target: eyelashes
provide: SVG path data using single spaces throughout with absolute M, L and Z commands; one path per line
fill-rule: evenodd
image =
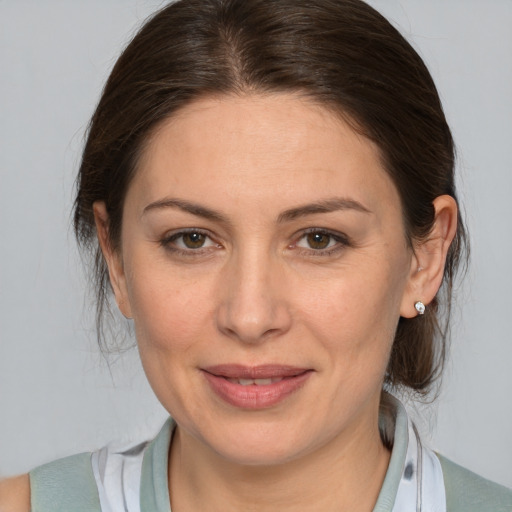
M 164 238 L 159 242 L 166 250 L 180 255 L 196 257 L 212 250 L 221 249 L 221 245 L 213 241 L 208 232 L 198 229 L 192 228 L 172 233 Z
M 302 256 L 309 257 L 330 256 L 338 253 L 353 245 L 350 240 L 345 234 L 321 228 L 310 228 L 301 232 L 297 235 L 292 243 L 287 246 L 288 250 L 295 251 Z M 211 254 L 215 251 L 223 249 L 223 245 L 214 240 L 209 232 L 198 228 L 191 228 L 177 231 L 166 236 L 160 241 L 160 245 L 167 251 L 176 256 L 188 258 L 196 258 L 205 256 Z
M 320 228 L 310 228 L 302 233 L 298 239 L 288 247 L 291 249 L 297 248 L 301 253 L 310 255 L 315 257 L 322 256 L 329 256 L 338 253 L 351 246 L 353 244 L 345 234 Z

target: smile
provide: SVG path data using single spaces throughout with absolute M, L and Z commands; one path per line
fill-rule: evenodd
M 253 367 L 238 365 L 219 365 L 202 369 L 203 374 L 211 390 L 226 403 L 237 408 L 248 409 L 264 409 L 278 405 L 288 397 L 302 388 L 314 371 L 309 369 L 278 365 L 268 365 Z

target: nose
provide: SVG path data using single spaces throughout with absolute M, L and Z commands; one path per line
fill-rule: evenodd
M 225 335 L 245 343 L 256 344 L 285 333 L 290 329 L 292 319 L 286 296 L 286 289 L 283 282 L 283 273 L 278 263 L 266 255 L 254 254 L 239 255 L 232 263 L 228 264 L 222 277 L 221 290 L 219 295 L 220 301 L 217 311 L 217 324 L 220 331 Z

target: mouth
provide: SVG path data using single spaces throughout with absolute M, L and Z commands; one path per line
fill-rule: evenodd
M 280 365 L 264 365 L 251 367 L 242 365 L 228 364 L 204 368 L 202 371 L 212 391 L 225 402 L 237 408 L 250 409 L 261 409 L 276 406 L 303 387 L 313 372 L 312 369 Z
M 278 377 L 274 378 L 260 378 L 256 379 L 230 378 L 226 379 L 230 382 L 235 384 L 239 384 L 243 386 L 255 385 L 260 386 L 264 386 L 272 384 L 278 382 L 282 381 L 285 377 Z

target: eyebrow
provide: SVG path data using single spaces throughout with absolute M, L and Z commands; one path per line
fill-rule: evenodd
M 372 212 L 360 203 L 354 200 L 345 198 L 339 198 L 335 197 L 314 203 L 301 206 L 287 210 L 281 213 L 278 218 L 279 223 L 291 221 L 301 217 L 322 213 L 327 213 L 346 210 L 352 210 L 370 215 Z
M 226 224 L 231 224 L 225 216 L 218 212 L 195 203 L 180 199 L 167 198 L 156 201 L 146 206 L 142 212 L 142 216 L 148 212 L 154 210 L 169 208 L 176 208 L 199 217 Z
M 288 222 L 303 217 L 316 214 L 347 210 L 352 210 L 367 214 L 373 213 L 360 203 L 354 200 L 345 198 L 331 198 L 325 200 L 289 209 L 281 213 L 277 219 L 278 223 Z M 170 208 L 176 208 L 199 217 L 229 225 L 230 221 L 221 213 L 198 204 L 180 199 L 166 198 L 151 203 L 143 209 L 142 216 L 148 212 L 154 210 Z

